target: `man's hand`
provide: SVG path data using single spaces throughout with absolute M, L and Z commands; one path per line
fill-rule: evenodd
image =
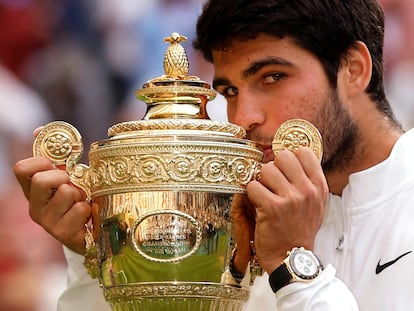
M 85 201 L 86 197 L 83 191 L 71 184 L 68 175 L 65 171 L 59 170 L 49 159 L 41 157 L 34 157 L 17 162 L 14 167 L 14 172 L 23 190 L 24 194 L 29 202 L 29 211 L 31 218 L 62 243 L 71 249 L 81 254 L 85 254 L 85 224 L 91 219 L 91 206 Z
M 294 247 L 303 247 L 313 251 L 315 237 L 325 216 L 328 194 L 328 186 L 319 162 L 313 152 L 308 148 L 300 148 L 294 153 L 286 150 L 278 153 L 273 161 L 262 166 L 260 181 L 253 181 L 247 185 L 247 196 L 256 209 L 256 224 L 254 238 L 254 242 L 256 253 L 259 263 L 263 269 L 270 273 L 277 268 L 285 257 L 287 252 Z
M 234 265 L 237 270 L 242 273 L 245 273 L 249 262 L 251 259 L 251 248 L 250 241 L 253 241 L 254 235 L 255 217 L 255 213 L 254 208 L 248 200 L 245 195 L 235 195 L 232 204 L 231 212 L 232 218 L 234 239 L 235 239 L 237 246 L 237 253 L 234 259 Z

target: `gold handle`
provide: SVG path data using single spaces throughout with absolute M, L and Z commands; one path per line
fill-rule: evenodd
M 33 156 L 42 156 L 51 160 L 55 165 L 60 166 L 66 165 L 66 171 L 69 175 L 71 182 L 86 192 L 88 201 L 91 201 L 91 191 L 88 186 L 87 179 L 89 172 L 89 166 L 82 164 L 77 164 L 81 157 L 83 150 L 82 137 L 76 128 L 67 122 L 59 121 L 54 121 L 45 125 L 35 139 L 33 145 Z
M 282 150 L 286 149 L 295 152 L 299 147 L 304 146 L 309 147 L 315 154 L 320 162 L 323 154 L 322 140 L 321 135 L 316 127 L 311 123 L 305 120 L 299 119 L 291 119 L 282 124 L 279 128 L 274 136 L 272 144 L 272 149 L 275 154 Z

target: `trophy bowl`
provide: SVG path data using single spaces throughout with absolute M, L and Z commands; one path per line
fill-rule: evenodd
M 165 75 L 147 82 L 137 93 L 137 98 L 146 102 L 149 108 L 143 120 L 120 123 L 113 126 L 108 130 L 108 138 L 92 144 L 88 153 L 89 165 L 79 164 L 83 149 L 81 136 L 74 126 L 61 121 L 55 121 L 45 126 L 36 138 L 33 147 L 34 156 L 46 156 L 58 165 L 64 165 L 72 183 L 84 190 L 92 206 L 93 214 L 93 226 L 87 229 L 85 264 L 92 277 L 97 277 L 112 310 L 211 310 L 239 311 L 248 298 L 249 290 L 228 277 L 223 277 L 228 269 L 233 243 L 232 239 L 231 204 L 235 195 L 244 195 L 248 184 L 259 172 L 263 157 L 260 146 L 246 139 L 244 128 L 227 122 L 209 120 L 205 109 L 207 102 L 215 96 L 208 83 L 188 74 L 188 59 L 180 43 L 186 38 L 174 33 L 165 40 L 171 43 L 166 52 L 164 60 Z

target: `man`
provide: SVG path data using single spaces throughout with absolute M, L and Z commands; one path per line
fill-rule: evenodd
M 261 171 L 261 179 L 248 184 L 247 194 L 255 213 L 255 219 L 246 217 L 247 203 L 234 206 L 233 213 L 237 244 L 232 271 L 237 279 L 242 277 L 251 255 L 250 241 L 253 237 L 257 260 L 269 276 L 257 278 L 245 310 L 377 310 L 406 310 L 414 306 L 412 267 L 414 263 L 414 232 L 411 224 L 414 214 L 410 201 L 414 192 L 413 160 L 414 152 L 414 131 L 404 133 L 395 119 L 384 93 L 382 52 L 383 44 L 383 13 L 376 0 L 211 0 L 206 5 L 198 22 L 196 46 L 215 67 L 214 88 L 227 98 L 229 121 L 245 127 L 249 138 L 265 146 L 265 164 Z M 66 245 L 82 253 L 83 224 L 90 217 L 90 207 L 80 202 L 83 194 L 69 185 L 65 173 L 51 170 L 52 166 L 45 159 L 29 159 L 15 165 L 15 171 L 29 200 L 31 216 Z M 283 122 L 295 118 L 307 119 L 322 132 L 324 152 L 321 166 L 312 151 L 303 147 L 294 153 L 283 151 L 274 156 L 271 150 L 273 135 Z M 287 252 L 297 253 L 296 247 L 302 247 L 309 251 L 298 257 L 296 262 L 285 262 Z M 320 272 L 315 253 L 325 268 Z M 287 266 L 296 264 L 300 268 L 292 272 Z M 302 257 L 313 261 L 301 262 Z M 52 197 L 52 188 L 58 189 Z

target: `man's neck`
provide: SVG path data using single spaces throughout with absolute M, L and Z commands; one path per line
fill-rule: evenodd
M 365 170 L 382 162 L 388 158 L 394 145 L 403 132 L 403 131 L 396 126 L 391 124 L 391 122 L 382 120 L 384 121 L 375 124 L 367 122 L 360 123 L 360 127 L 361 135 L 357 144 L 354 157 L 349 162 L 347 166 L 339 170 L 326 173 L 327 182 L 331 193 L 341 196 L 344 189 L 348 183 L 351 174 Z

